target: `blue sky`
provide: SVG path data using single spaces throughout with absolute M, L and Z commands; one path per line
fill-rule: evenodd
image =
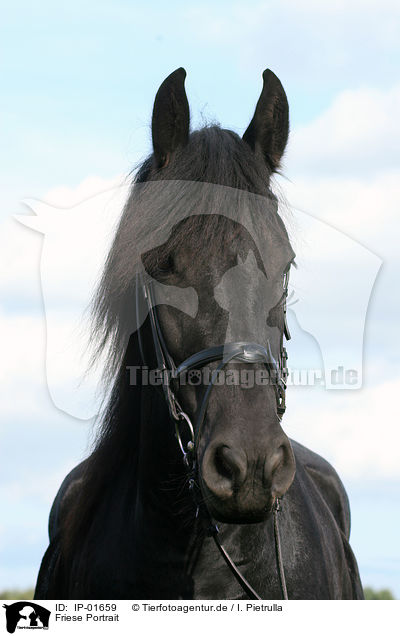
M 193 125 L 216 120 L 242 134 L 248 124 L 261 89 L 261 72 L 269 66 L 281 79 L 290 102 L 292 135 L 279 184 L 290 203 L 345 233 L 384 261 L 370 300 L 364 342 L 364 385 L 360 391 L 335 393 L 296 388 L 289 399 L 288 432 L 328 458 L 339 471 L 351 497 L 353 524 L 352 542 L 365 584 L 391 587 L 400 597 L 400 553 L 398 548 L 400 464 L 398 454 L 396 396 L 400 390 L 399 353 L 392 341 L 397 330 L 399 257 L 396 236 L 400 169 L 397 152 L 400 145 L 399 7 L 394 1 L 338 0 L 334 6 L 312 0 L 276 2 L 144 3 L 127 2 L 9 3 L 3 9 L 0 28 L 2 96 L 0 106 L 1 253 L 2 257 L 1 301 L 2 345 L 5 362 L 0 409 L 0 501 L 7 512 L 0 527 L 0 587 L 32 585 L 45 546 L 48 509 L 62 477 L 87 452 L 90 425 L 64 414 L 53 405 L 47 390 L 45 368 L 45 319 L 40 276 L 41 235 L 17 224 L 11 215 L 28 211 L 21 202 L 27 198 L 43 199 L 58 207 L 68 207 L 106 187 L 117 176 L 125 174 L 150 151 L 150 120 L 154 95 L 161 81 L 174 69 L 184 65 Z M 356 288 L 362 274 L 355 267 L 348 273 Z M 331 259 L 332 279 L 337 264 Z

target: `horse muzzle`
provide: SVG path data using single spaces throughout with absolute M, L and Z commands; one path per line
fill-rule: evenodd
M 283 433 L 279 442 L 272 447 L 265 442 L 253 450 L 241 445 L 230 445 L 225 441 L 214 440 L 208 444 L 204 452 L 200 468 L 200 482 L 204 500 L 212 516 L 217 520 L 229 523 L 254 523 L 262 521 L 269 516 L 275 499 L 283 496 L 293 482 L 295 471 L 295 461 L 289 439 Z

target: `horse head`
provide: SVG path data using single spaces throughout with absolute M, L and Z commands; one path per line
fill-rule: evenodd
M 270 70 L 264 72 L 264 87 L 251 122 L 242 138 L 232 132 L 213 127 L 190 133 L 188 103 L 184 87 L 185 71 L 179 68 L 163 82 L 156 96 L 152 119 L 153 155 L 139 174 L 139 184 L 162 184 L 165 192 L 165 209 L 184 210 L 183 217 L 174 223 L 163 243 L 140 254 L 146 274 L 162 288 L 195 290 L 198 311 L 194 314 L 175 304 L 154 298 L 159 336 L 177 368 L 197 353 L 207 351 L 222 343 L 223 380 L 206 385 L 201 381 L 174 384 L 174 397 L 195 427 L 195 459 L 202 496 L 213 517 L 228 522 L 258 522 L 268 515 L 275 499 L 284 495 L 294 478 L 295 466 L 291 445 L 281 426 L 276 387 L 262 375 L 266 360 L 255 357 L 247 362 L 241 354 L 229 360 L 232 343 L 251 343 L 268 350 L 274 361 L 281 357 L 284 327 L 285 276 L 294 257 L 284 225 L 277 212 L 276 200 L 270 189 L 270 177 L 278 167 L 288 138 L 288 103 L 281 83 Z M 204 380 L 204 367 L 213 375 L 219 364 L 205 355 L 197 366 Z M 250 371 L 261 380 L 245 387 L 239 378 L 247 377 Z M 145 344 L 149 356 L 155 340 L 150 333 Z M 169 196 L 168 192 L 182 187 L 186 196 Z

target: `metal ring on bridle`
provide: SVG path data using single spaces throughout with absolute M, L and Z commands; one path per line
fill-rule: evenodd
M 178 413 L 178 419 L 175 419 L 175 431 L 177 440 L 182 453 L 186 457 L 188 451 L 193 450 L 194 446 L 194 431 L 193 426 L 189 417 L 184 411 L 180 410 Z M 186 451 L 183 444 L 179 427 L 179 421 L 183 421 L 182 420 L 186 421 L 187 425 L 189 429 L 191 438 L 186 445 Z

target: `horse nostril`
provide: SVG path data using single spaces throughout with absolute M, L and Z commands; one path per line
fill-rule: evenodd
M 232 449 L 228 446 L 221 444 L 209 450 L 204 459 L 203 466 L 203 477 L 208 488 L 218 496 L 231 496 L 234 490 L 238 489 L 245 479 L 247 468 L 247 464 L 245 456 L 242 457 L 240 453 Z
M 215 454 L 215 466 L 218 472 L 221 476 L 231 480 L 233 480 L 233 478 L 237 469 L 234 462 L 232 457 L 232 453 L 227 446 L 221 446 L 216 449 Z
M 271 456 L 265 463 L 265 475 L 269 475 L 269 480 L 280 467 L 284 460 L 285 456 L 285 450 L 283 446 L 280 446 Z
M 234 450 L 228 446 L 220 446 L 216 452 L 216 464 L 221 475 L 225 475 L 225 477 L 231 480 L 234 489 L 238 489 L 244 482 L 247 474 L 248 467 L 246 455 L 238 450 Z
M 268 481 L 271 485 L 271 491 L 274 496 L 279 497 L 283 496 L 290 486 L 294 478 L 295 472 L 295 462 L 293 453 L 289 439 L 287 442 L 280 446 L 270 459 L 264 466 L 264 481 Z

